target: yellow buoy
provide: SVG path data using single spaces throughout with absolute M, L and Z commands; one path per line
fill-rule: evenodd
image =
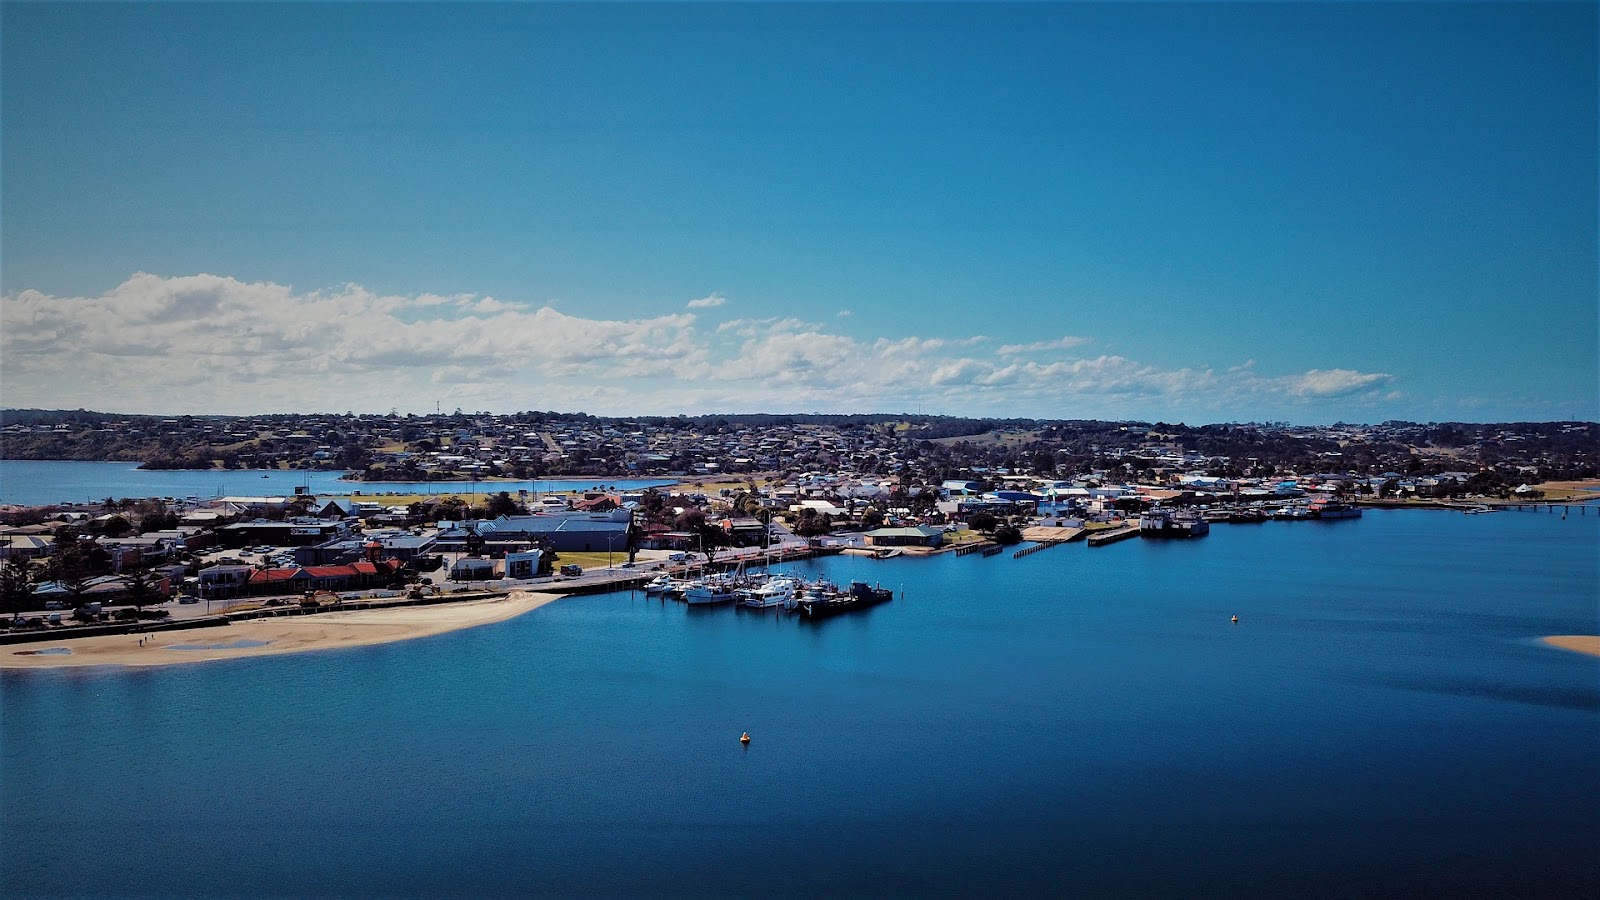
M 1238 621 L 1238 617 L 1235 613 L 1235 615 L 1233 615 L 1231 620 L 1235 625 Z
M 740 742 L 743 744 L 748 744 L 751 739 L 747 731 L 741 735 Z

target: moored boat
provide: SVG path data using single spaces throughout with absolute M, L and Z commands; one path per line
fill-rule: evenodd
M 693 582 L 683 588 L 683 600 L 690 605 L 711 605 L 737 600 L 737 589 L 733 581 L 725 576 L 712 576 Z
M 1192 512 L 1186 511 L 1174 512 L 1155 508 L 1140 515 L 1139 522 L 1139 534 L 1144 537 L 1173 537 L 1180 538 L 1201 537 L 1209 533 L 1210 525 L 1208 520 Z
M 865 608 L 889 601 L 893 596 L 893 590 L 869 585 L 864 582 L 854 581 L 847 590 L 814 594 L 808 589 L 797 602 L 797 610 L 806 618 L 820 618 L 848 611 Z
M 763 584 L 738 590 L 740 603 L 746 607 L 757 608 L 770 608 L 784 605 L 798 590 L 800 583 L 797 579 L 787 576 L 776 576 L 766 580 Z
M 1362 510 L 1358 507 L 1352 506 L 1336 500 L 1323 500 L 1312 503 L 1310 507 L 1311 517 L 1319 519 L 1335 519 L 1358 518 L 1362 516 Z

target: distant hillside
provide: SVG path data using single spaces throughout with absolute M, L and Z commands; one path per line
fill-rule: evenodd
M 511 414 L 385 415 L 145 416 L 78 410 L 7 409 L 0 412 L 0 458 L 137 461 L 151 468 L 333 468 L 363 471 L 367 478 L 387 478 L 414 465 L 419 454 L 455 446 L 478 447 L 480 455 L 515 457 L 517 477 L 571 474 L 597 475 L 662 474 L 714 463 L 723 471 L 748 471 L 754 466 L 902 471 L 932 480 L 974 469 L 1063 477 L 1094 471 L 1143 471 L 1171 458 L 1199 459 L 1212 474 L 1229 477 L 1287 472 L 1385 474 L 1471 473 L 1494 485 L 1600 477 L 1600 424 L 1579 422 L 1509 423 L 1419 423 L 1391 421 L 1375 425 L 1296 426 L 1280 423 L 1190 425 L 1123 421 L 1004 419 L 893 414 L 745 414 L 620 418 L 538 411 Z M 763 443 L 747 436 L 783 435 Z M 781 458 L 774 446 L 792 447 Z

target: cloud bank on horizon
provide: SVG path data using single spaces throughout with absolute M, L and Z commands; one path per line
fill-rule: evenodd
M 1332 368 L 1273 374 L 1256 372 L 1254 365 L 1168 368 L 1093 349 L 1094 339 L 1074 335 L 1005 345 L 982 335 L 861 337 L 795 318 L 701 318 L 738 305 L 715 293 L 677 305 L 684 311 L 631 319 L 603 319 L 470 294 L 379 295 L 355 284 L 315 291 L 208 274 L 172 277 L 138 273 L 101 297 L 60 297 L 29 290 L 0 297 L 0 351 L 6 363 L 6 406 L 105 409 L 122 412 L 247 414 L 296 411 L 425 412 L 435 405 L 493 412 L 544 409 L 624 416 L 748 412 L 896 412 L 1065 418 L 1229 419 L 1236 408 L 1264 409 L 1263 417 L 1327 422 L 1401 397 L 1391 374 Z

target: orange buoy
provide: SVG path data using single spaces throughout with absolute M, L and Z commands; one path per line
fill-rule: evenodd
M 747 731 L 741 735 L 740 740 L 741 744 L 749 744 L 751 739 Z

